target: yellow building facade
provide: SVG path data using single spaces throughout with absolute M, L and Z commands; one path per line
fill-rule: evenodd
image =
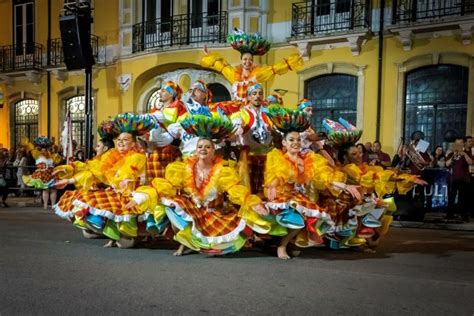
M 92 79 L 94 107 L 93 116 L 94 124 L 123 111 L 145 112 L 156 96 L 156 91 L 164 80 L 175 80 L 186 90 L 198 78 L 210 84 L 230 94 L 231 86 L 220 73 L 200 67 L 204 44 L 212 51 L 220 53 L 231 64 L 239 65 L 240 55 L 225 43 L 226 35 L 236 27 L 247 32 L 259 32 L 274 44 L 266 55 L 254 58 L 256 63 L 272 65 L 293 53 L 300 53 L 305 61 L 303 66 L 264 84 L 267 94 L 276 90 L 282 94 L 285 106 L 294 107 L 299 99 L 306 97 L 315 102 L 318 117 L 348 115 L 364 132 L 362 142 L 379 139 L 385 151 L 393 155 L 402 137 L 408 139 L 414 130 L 421 130 L 436 143 L 444 138 L 449 130 L 459 136 L 474 134 L 472 119 L 474 112 L 474 47 L 472 40 L 474 9 L 468 5 L 461 7 L 448 1 L 441 7 L 423 7 L 424 1 L 411 0 L 385 1 L 354 0 L 340 1 L 213 0 L 94 0 L 92 32 L 94 36 L 93 46 L 96 63 L 93 68 Z M 0 86 L 4 101 L 0 111 L 0 142 L 4 148 L 15 147 L 20 136 L 47 135 L 59 139 L 67 107 L 77 112 L 78 121 L 82 118 L 85 75 L 82 70 L 68 71 L 63 62 L 58 44 L 61 37 L 59 20 L 65 1 L 53 0 L 6 0 L 0 2 Z M 459 98 L 450 99 L 458 93 L 450 87 L 449 75 L 459 81 Z M 83 125 L 77 121 L 75 135 L 83 141 Z M 382 12 L 383 32 L 379 32 Z

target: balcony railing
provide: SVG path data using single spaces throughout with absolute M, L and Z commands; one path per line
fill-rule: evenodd
M 393 6 L 392 10 L 393 14 L 392 21 L 393 24 L 402 23 L 407 23 L 421 21 L 431 21 L 452 16 L 462 16 L 472 14 L 474 14 L 474 1 L 470 0 L 393 0 Z
M 169 47 L 179 45 L 188 45 L 194 43 L 207 43 L 211 42 L 218 43 L 225 43 L 228 29 L 227 22 L 227 12 L 224 11 L 217 15 L 208 15 L 205 13 L 198 15 L 177 15 L 136 24 L 133 27 L 133 52 L 143 51 L 147 49 Z
M 356 29 L 368 29 L 370 26 L 370 15 L 371 9 L 369 0 L 328 0 L 321 1 L 317 4 L 313 1 L 301 2 L 292 4 L 292 36 L 297 38 L 311 35 L 322 36 L 328 33 L 350 31 Z
M 0 46 L 0 72 L 9 72 L 27 70 L 42 69 L 42 60 L 43 46 L 38 43 L 24 43 L 26 44 L 14 45 Z
M 50 54 L 50 65 L 55 67 L 64 65 L 64 56 L 62 43 L 61 38 L 51 39 Z M 95 60 L 97 61 L 99 57 L 99 42 L 100 38 L 98 36 L 91 34 L 91 40 L 92 52 Z

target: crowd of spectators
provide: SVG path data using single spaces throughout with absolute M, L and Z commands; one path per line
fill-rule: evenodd
M 380 166 L 384 168 L 395 168 L 423 176 L 424 170 L 428 169 L 445 170 L 449 173 L 447 219 L 454 219 L 456 214 L 460 214 L 462 221 L 469 222 L 469 217 L 470 207 L 473 203 L 469 200 L 474 196 L 474 167 L 473 163 L 474 157 L 473 140 L 471 136 L 456 139 L 446 150 L 440 145 L 434 146 L 433 152 L 420 152 L 415 149 L 417 144 L 415 140 L 408 144 L 401 144 L 391 160 L 389 154 L 382 151 L 382 147 L 380 142 L 376 141 L 372 143 L 368 142 L 364 144 L 360 143 L 356 145 L 363 162 L 371 165 Z M 422 193 L 418 192 L 412 195 L 422 197 Z
M 9 207 L 7 200 L 9 195 L 22 196 L 34 196 L 35 192 L 32 188 L 28 188 L 23 181 L 22 176 L 31 174 L 35 169 L 35 160 L 28 151 L 21 147 L 15 150 L 14 148 L 7 149 L 0 145 L 0 197 L 1 199 L 0 206 L 5 207 Z M 73 141 L 74 160 L 84 161 L 85 159 L 84 150 L 82 146 L 77 146 L 77 142 Z M 51 152 L 59 154 L 62 158 L 60 164 L 65 163 L 65 159 L 61 147 L 55 144 L 51 148 Z

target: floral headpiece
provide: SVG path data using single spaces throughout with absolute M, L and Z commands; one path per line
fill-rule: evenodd
M 35 146 L 38 146 L 43 148 L 47 148 L 53 145 L 53 141 L 47 137 L 43 136 L 38 136 L 40 137 L 36 137 L 33 142 Z
M 269 95 L 268 94 L 267 99 L 266 99 L 269 105 L 283 105 L 283 101 L 282 97 L 275 93 L 273 93 Z
M 98 133 L 101 140 L 108 139 L 113 139 L 119 135 L 120 131 L 116 125 L 115 125 L 113 120 L 109 119 L 108 121 L 103 121 L 98 127 Z
M 252 34 L 247 34 L 240 30 L 236 29 L 234 33 L 227 35 L 227 41 L 231 46 L 234 49 L 238 51 L 242 54 L 247 53 L 260 56 L 266 54 L 270 48 L 271 44 L 258 33 Z
M 297 110 L 293 110 L 274 105 L 269 107 L 267 115 L 273 123 L 275 128 L 277 128 L 281 133 L 286 134 L 295 131 L 299 133 L 303 132 L 310 127 L 309 118 L 307 114 L 301 111 Z
M 336 146 L 343 146 L 354 145 L 360 138 L 362 134 L 362 130 L 358 130 L 357 128 L 347 121 L 339 117 L 339 122 L 335 122 L 329 119 L 324 119 L 322 125 L 327 130 L 329 142 Z
M 183 92 L 179 85 L 175 83 L 176 82 L 169 80 L 171 81 L 167 81 L 161 88 L 161 89 L 166 91 L 172 95 L 176 99 L 180 99 L 182 95 L 182 91 Z
M 231 135 L 234 131 L 234 127 L 232 123 L 229 119 L 224 116 L 212 116 L 212 117 L 196 114 L 198 115 L 189 115 L 183 120 L 179 122 L 183 128 L 187 133 L 195 135 L 201 138 L 205 138 L 213 140 L 218 140 L 223 139 Z
M 297 106 L 298 110 L 302 110 L 308 107 L 313 107 L 313 105 L 311 101 L 312 100 L 307 99 L 303 99 L 299 101 Z
M 213 96 L 211 91 L 207 86 L 205 82 L 201 80 L 197 80 L 191 87 L 191 89 L 197 89 L 207 94 L 206 102 L 209 103 L 211 102 Z
M 147 133 L 150 129 L 156 128 L 156 121 L 154 120 L 152 115 L 141 115 L 130 113 L 122 113 L 117 115 L 114 120 L 114 124 L 119 133 L 129 133 L 135 135 L 143 135 Z

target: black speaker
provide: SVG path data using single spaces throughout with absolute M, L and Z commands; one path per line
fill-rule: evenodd
M 60 17 L 59 21 L 60 25 L 61 38 L 63 49 L 64 61 L 68 70 L 76 70 L 83 69 L 94 64 L 95 63 L 90 40 L 91 20 L 90 15 L 84 14 L 74 14 Z

